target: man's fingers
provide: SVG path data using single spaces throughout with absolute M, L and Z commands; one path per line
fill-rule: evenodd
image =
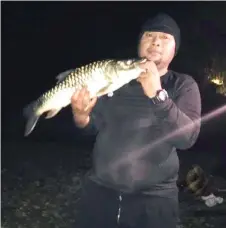
M 152 72 L 156 70 L 157 69 L 156 64 L 152 61 L 148 61 L 144 63 L 139 64 L 141 65 L 139 66 L 143 69 L 146 69 L 148 71 L 152 71 Z
M 82 88 L 80 93 L 80 97 L 85 97 L 87 93 L 87 92 L 86 88 Z
M 73 94 L 71 101 L 71 102 L 73 109 L 80 110 L 82 110 L 84 106 L 83 101 L 83 99 L 84 95 L 83 95 L 85 91 L 82 89 L 77 91 Z
M 91 99 L 90 104 L 89 106 L 92 107 L 96 104 L 97 100 L 97 97 L 93 97 L 95 98 Z
M 74 102 L 72 103 L 76 102 L 78 97 L 79 91 L 78 90 L 72 95 L 71 100 L 71 102 Z
M 82 95 L 83 104 L 85 107 L 89 105 L 90 101 L 90 94 L 86 89 Z
M 140 78 L 144 78 L 148 76 L 148 74 L 143 72 L 142 72 L 139 77 Z
M 97 97 L 90 99 L 90 93 L 86 88 L 82 88 L 80 91 L 76 91 L 73 95 L 71 100 L 72 104 L 73 107 L 80 112 L 86 112 L 94 106 L 97 100 Z
M 97 98 L 92 98 L 94 99 L 90 99 L 88 104 L 86 105 L 85 110 L 86 111 L 87 111 L 93 108 L 97 100 Z

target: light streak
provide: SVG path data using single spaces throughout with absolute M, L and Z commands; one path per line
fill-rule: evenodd
M 119 166 L 126 164 L 137 167 L 136 163 L 139 162 L 138 160 L 142 157 L 149 153 L 152 149 L 160 145 L 160 144 L 181 133 L 185 133 L 195 126 L 197 124 L 204 123 L 209 121 L 214 118 L 219 117 L 221 114 L 226 113 L 226 105 L 224 105 L 206 114 L 200 118 L 196 120 L 191 123 L 173 131 L 162 138 L 159 139 L 155 141 L 150 145 L 146 146 L 141 149 L 135 151 L 131 151 L 123 157 L 116 161 L 111 164 L 111 168 L 115 171 L 117 170 Z

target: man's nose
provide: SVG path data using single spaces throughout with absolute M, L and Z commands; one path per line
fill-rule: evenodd
M 160 39 L 158 37 L 154 37 L 153 41 L 152 42 L 152 46 L 160 46 Z

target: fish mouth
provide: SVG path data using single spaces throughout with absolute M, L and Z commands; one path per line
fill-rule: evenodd
M 140 58 L 139 62 L 142 63 L 146 62 L 147 60 L 147 58 L 143 57 L 144 58 Z
M 138 64 L 143 63 L 147 61 L 147 58 L 145 57 L 137 57 L 139 58 L 134 58 L 133 61 L 133 63 L 140 63 Z

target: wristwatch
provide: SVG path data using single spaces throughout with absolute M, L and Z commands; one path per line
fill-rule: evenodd
M 158 90 L 155 97 L 151 98 L 151 100 L 154 104 L 158 104 L 163 102 L 167 100 L 169 96 L 168 95 L 167 91 L 164 89 L 160 89 L 162 90 Z

